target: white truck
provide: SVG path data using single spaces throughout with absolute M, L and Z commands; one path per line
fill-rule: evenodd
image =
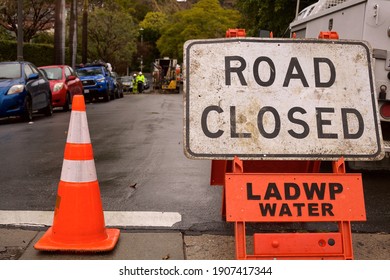
M 340 39 L 362 40 L 369 42 L 373 50 L 375 83 L 383 137 L 386 155 L 383 160 L 371 162 L 349 162 L 349 166 L 353 169 L 380 170 L 390 170 L 390 0 L 319 0 L 319 1 L 305 8 L 299 13 L 294 21 L 290 23 L 291 34 L 297 38 L 318 38 L 320 31 L 334 31 L 338 33 Z

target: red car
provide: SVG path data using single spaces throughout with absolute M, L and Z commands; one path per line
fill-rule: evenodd
M 75 94 L 83 94 L 83 86 L 81 81 L 78 77 L 74 70 L 70 66 L 64 65 L 53 65 L 51 66 L 45 66 L 39 67 L 45 74 L 48 79 L 50 83 L 50 87 L 52 92 L 52 103 L 53 107 L 62 107 L 64 111 L 69 111 L 72 99 Z

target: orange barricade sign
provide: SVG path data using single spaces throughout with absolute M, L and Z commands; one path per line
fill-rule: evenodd
M 239 174 L 226 174 L 225 182 L 226 190 L 226 221 L 255 222 L 310 222 L 319 221 L 323 222 L 338 221 L 366 221 L 362 179 L 360 174 L 247 174 Z

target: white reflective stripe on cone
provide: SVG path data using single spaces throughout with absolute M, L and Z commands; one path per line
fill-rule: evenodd
M 68 182 L 92 182 L 97 180 L 97 176 L 96 171 L 94 160 L 68 160 L 64 159 L 62 168 L 61 177 L 61 181 Z
M 70 122 L 68 131 L 67 142 L 69 143 L 82 144 L 87 143 L 91 143 L 88 125 L 86 113 L 85 111 L 72 111 L 71 114 Z

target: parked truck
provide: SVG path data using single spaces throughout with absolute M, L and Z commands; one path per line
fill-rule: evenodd
M 337 32 L 339 39 L 363 40 L 368 42 L 373 49 L 374 68 L 376 92 L 381 121 L 381 125 L 386 155 L 383 160 L 375 162 L 349 162 L 349 166 L 354 169 L 383 170 L 390 170 L 390 0 L 319 0 L 319 1 L 307 7 L 301 11 L 293 22 L 291 22 L 290 27 L 292 37 L 301 38 L 318 38 L 320 31 L 332 31 Z
M 114 79 L 110 71 L 110 67 L 103 63 L 94 63 L 77 67 L 76 72 L 80 78 L 82 82 L 84 90 L 84 95 L 86 99 L 91 101 L 96 98 L 103 97 L 104 101 L 108 102 L 112 99 L 115 99 L 115 86 Z
M 180 66 L 177 62 L 177 59 L 172 59 L 168 57 L 163 57 L 165 58 L 160 58 L 155 60 L 154 64 L 153 77 L 153 85 L 154 89 L 161 89 L 165 91 L 175 92 L 179 92 L 180 86 Z

